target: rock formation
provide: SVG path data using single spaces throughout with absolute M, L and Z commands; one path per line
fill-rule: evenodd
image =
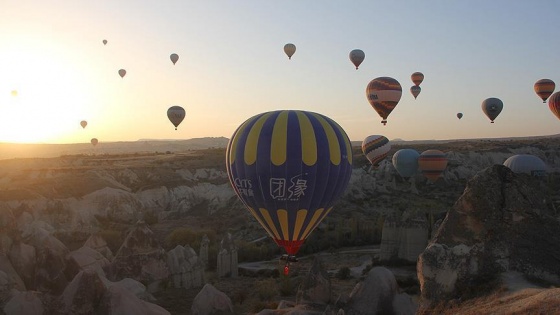
M 90 248 L 102 254 L 109 262 L 113 260 L 114 256 L 103 237 L 96 233 L 94 233 L 87 239 L 83 246 L 89 247 Z
M 330 278 L 327 272 L 322 265 L 320 258 L 316 256 L 313 262 L 312 266 L 298 289 L 297 298 L 297 304 L 303 304 L 326 305 L 330 302 L 331 296 L 331 287 Z
M 553 215 L 553 210 L 546 206 L 541 187 L 544 183 L 527 175 L 515 174 L 505 166 L 495 165 L 480 172 L 469 181 L 463 194 L 448 213 L 432 241 L 420 256 L 417 267 L 423 300 L 430 302 L 459 298 L 483 284 L 489 287 L 505 271 L 518 271 L 529 277 L 560 285 L 560 222 Z
M 201 290 L 195 297 L 191 309 L 191 315 L 206 315 L 221 314 L 223 315 L 234 314 L 233 307 L 231 300 L 226 294 L 218 290 L 210 284 L 206 284 Z
M 208 255 L 209 243 L 210 241 L 207 235 L 205 234 L 204 234 L 201 240 L 199 252 L 199 256 L 200 260 L 204 263 L 205 267 L 208 266 Z
M 410 218 L 405 214 L 399 220 L 393 215 L 387 217 L 383 225 L 382 238 L 380 248 L 379 259 L 383 261 L 387 260 L 402 259 L 412 262 L 416 262 L 420 253 L 422 253 L 428 242 L 428 224 L 423 216 L 415 216 Z
M 217 256 L 217 271 L 218 277 L 232 277 L 234 278 L 238 276 L 238 257 L 237 248 L 233 240 L 232 235 L 228 233 L 228 235 L 221 241 L 220 245 L 220 249 Z
M 179 245 L 178 245 L 167 253 L 167 262 L 172 279 L 172 283 L 175 288 L 183 288 L 188 289 L 202 286 L 204 282 L 204 274 L 205 266 L 196 254 L 196 252 L 188 245 L 184 247 Z

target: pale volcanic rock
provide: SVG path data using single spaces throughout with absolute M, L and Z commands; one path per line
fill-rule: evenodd
M 9 253 L 9 258 L 14 268 L 20 276 L 25 284 L 26 288 L 31 289 L 35 288 L 35 275 L 37 267 L 37 255 L 35 247 L 24 243 L 18 240 L 12 246 Z
M 300 286 L 297 293 L 297 304 L 311 304 L 326 305 L 330 302 L 331 296 L 331 285 L 330 278 L 319 257 L 320 256 L 316 256 L 310 269 Z
M 366 278 L 355 286 L 344 309 L 346 314 L 351 315 L 374 314 L 382 313 L 385 314 L 392 314 L 393 310 L 393 301 L 398 291 L 398 286 L 395 277 L 391 271 L 384 267 L 373 267 L 368 273 Z
M 195 297 L 191 309 L 191 315 L 204 315 L 221 314 L 225 315 L 234 314 L 233 307 L 231 300 L 226 294 L 220 291 L 210 284 L 207 283 Z
M 21 291 L 25 291 L 26 287 L 23 281 L 19 275 L 6 255 L 0 252 L 0 271 L 4 272 L 6 275 L 11 288 L 14 288 Z
M 109 262 L 113 260 L 114 257 L 112 252 L 108 246 L 107 243 L 104 238 L 97 233 L 94 233 L 87 239 L 83 246 L 89 247 L 90 248 L 102 254 Z
M 45 308 L 42 301 L 42 293 L 33 291 L 28 291 L 20 292 L 16 290 L 13 294 L 11 298 L 6 304 L 3 309 L 4 313 L 7 315 L 41 315 L 45 314 Z
M 199 258 L 194 250 L 189 246 L 182 246 L 178 245 L 167 253 L 167 262 L 170 272 L 174 288 L 184 288 L 188 289 L 202 286 L 204 282 L 204 263 Z

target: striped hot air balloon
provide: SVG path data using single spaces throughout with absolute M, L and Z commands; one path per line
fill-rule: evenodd
M 552 80 L 548 79 L 540 79 L 534 84 L 534 88 L 535 92 L 543 101 L 543 103 L 546 103 L 546 99 L 553 93 L 555 88 L 555 84 Z
M 418 86 L 423 82 L 424 78 L 424 77 L 423 73 L 419 72 L 415 72 L 411 75 L 411 79 L 416 86 Z
M 560 92 L 555 92 L 557 93 L 552 94 L 550 98 L 548 100 L 548 104 L 550 109 L 555 116 L 559 119 L 560 119 Z
M 390 144 L 389 139 L 384 136 L 380 135 L 370 135 L 363 140 L 362 145 L 362 151 L 366 157 L 370 162 L 375 169 L 378 167 L 380 162 L 386 158 L 391 148 Z
M 234 190 L 250 212 L 279 246 L 283 247 L 289 255 L 295 255 L 309 235 L 333 208 L 334 204 L 347 187 L 352 169 L 352 153 L 351 144 L 345 132 L 336 122 L 321 114 L 297 110 L 279 110 L 259 114 L 247 120 L 234 132 L 227 147 L 226 158 L 227 173 Z
M 432 149 L 422 152 L 418 158 L 418 167 L 423 175 L 431 181 L 435 183 L 443 173 L 447 166 L 448 162 L 446 155 L 441 151 Z
M 370 104 L 382 118 L 382 122 L 385 126 L 387 122 L 387 117 L 397 105 L 402 95 L 402 88 L 399 82 L 393 78 L 389 77 L 379 77 L 369 82 L 366 88 L 366 95 Z
M 413 85 L 410 89 L 411 94 L 413 95 L 415 99 L 416 99 L 419 94 L 420 94 L 421 90 L 421 88 L 419 86 L 415 85 Z

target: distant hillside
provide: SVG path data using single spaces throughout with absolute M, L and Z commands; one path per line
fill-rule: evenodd
M 30 144 L 0 143 L 0 159 L 23 158 L 37 157 L 42 158 L 57 157 L 65 155 L 72 155 L 83 154 L 87 155 L 98 154 L 112 154 L 135 153 L 160 152 L 179 152 L 212 148 L 226 148 L 229 139 L 222 137 L 207 137 L 205 138 L 197 138 L 182 140 L 167 140 L 143 139 L 136 141 L 108 142 L 100 142 L 95 146 L 89 143 L 59 144 Z

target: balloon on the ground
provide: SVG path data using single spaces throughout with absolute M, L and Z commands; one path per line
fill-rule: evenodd
M 366 88 L 366 95 L 370 104 L 383 120 L 381 122 L 385 125 L 387 122 L 387 118 L 392 111 L 397 106 L 402 94 L 402 88 L 399 82 L 393 78 L 389 77 L 378 77 L 369 82 Z
M 509 157 L 502 165 L 506 166 L 516 173 L 522 173 L 529 174 L 535 176 L 542 176 L 546 175 L 547 167 L 543 160 L 536 156 L 527 154 L 519 154 Z
M 418 162 L 419 154 L 416 150 L 412 149 L 400 149 L 394 153 L 392 159 L 392 163 L 395 168 L 401 177 L 406 178 L 413 176 L 417 172 L 418 168 Z
M 349 57 L 351 61 L 354 65 L 356 69 L 357 70 L 359 66 L 363 61 L 365 58 L 365 54 L 362 50 L 358 49 L 355 49 L 350 52 Z
M 414 85 L 410 88 L 410 91 L 412 95 L 413 95 L 415 99 L 416 99 L 419 94 L 420 94 L 421 90 L 420 86 Z
M 85 128 L 87 125 L 87 121 L 83 120 L 80 122 L 80 125 L 83 127 L 81 128 Z
M 92 138 L 90 141 L 93 146 L 96 146 L 98 143 L 98 139 L 96 138 Z
M 170 55 L 170 58 L 173 64 L 175 65 L 179 58 L 179 56 L 175 53 L 174 53 Z
M 296 46 L 294 44 L 290 43 L 289 43 L 284 46 L 284 51 L 289 58 L 290 60 L 296 50 Z
M 446 156 L 442 151 L 433 149 L 422 152 L 418 158 L 418 167 L 422 174 L 432 182 L 436 182 L 438 178 L 442 175 L 446 168 L 448 163 Z
M 107 44 L 107 40 L 105 39 L 102 41 L 105 46 Z
M 389 139 L 384 136 L 380 135 L 370 135 L 363 140 L 362 145 L 362 151 L 363 153 L 373 166 L 374 168 L 378 167 L 380 162 L 386 158 L 391 148 L 390 144 Z
M 124 79 L 124 77 L 126 74 L 126 70 L 124 69 L 120 69 L 118 72 L 122 79 L 123 77 Z
M 546 99 L 553 93 L 555 88 L 555 84 L 552 80 L 548 79 L 539 79 L 534 85 L 534 90 L 537 95 L 543 100 L 543 103 L 546 103 Z
M 411 79 L 416 86 L 418 86 L 423 82 L 424 78 L 424 77 L 423 73 L 419 72 L 415 72 L 411 75 Z
M 250 118 L 240 125 L 233 134 L 228 144 L 226 154 L 226 164 L 228 176 L 234 190 L 250 212 L 279 246 L 284 247 L 288 255 L 295 255 L 309 235 L 332 210 L 334 204 L 347 188 L 352 171 L 352 149 L 350 141 L 344 130 L 333 120 L 321 114 L 298 110 L 279 110 L 259 114 Z
M 503 103 L 500 99 L 496 98 L 487 98 L 487 99 L 483 101 L 481 106 L 483 111 L 487 117 L 491 120 L 491 123 L 494 123 L 494 121 L 503 109 Z
M 550 109 L 555 116 L 559 119 L 560 119 L 560 92 L 554 92 L 556 93 L 552 94 L 548 100 L 548 104 Z
M 176 130 L 180 123 L 184 120 L 186 114 L 185 109 L 180 106 L 171 106 L 167 111 L 167 116 L 168 118 L 172 123 L 175 127 L 175 131 Z
M 461 119 L 463 117 L 463 113 L 459 113 L 461 112 L 457 113 L 457 115 L 456 115 L 458 119 Z

